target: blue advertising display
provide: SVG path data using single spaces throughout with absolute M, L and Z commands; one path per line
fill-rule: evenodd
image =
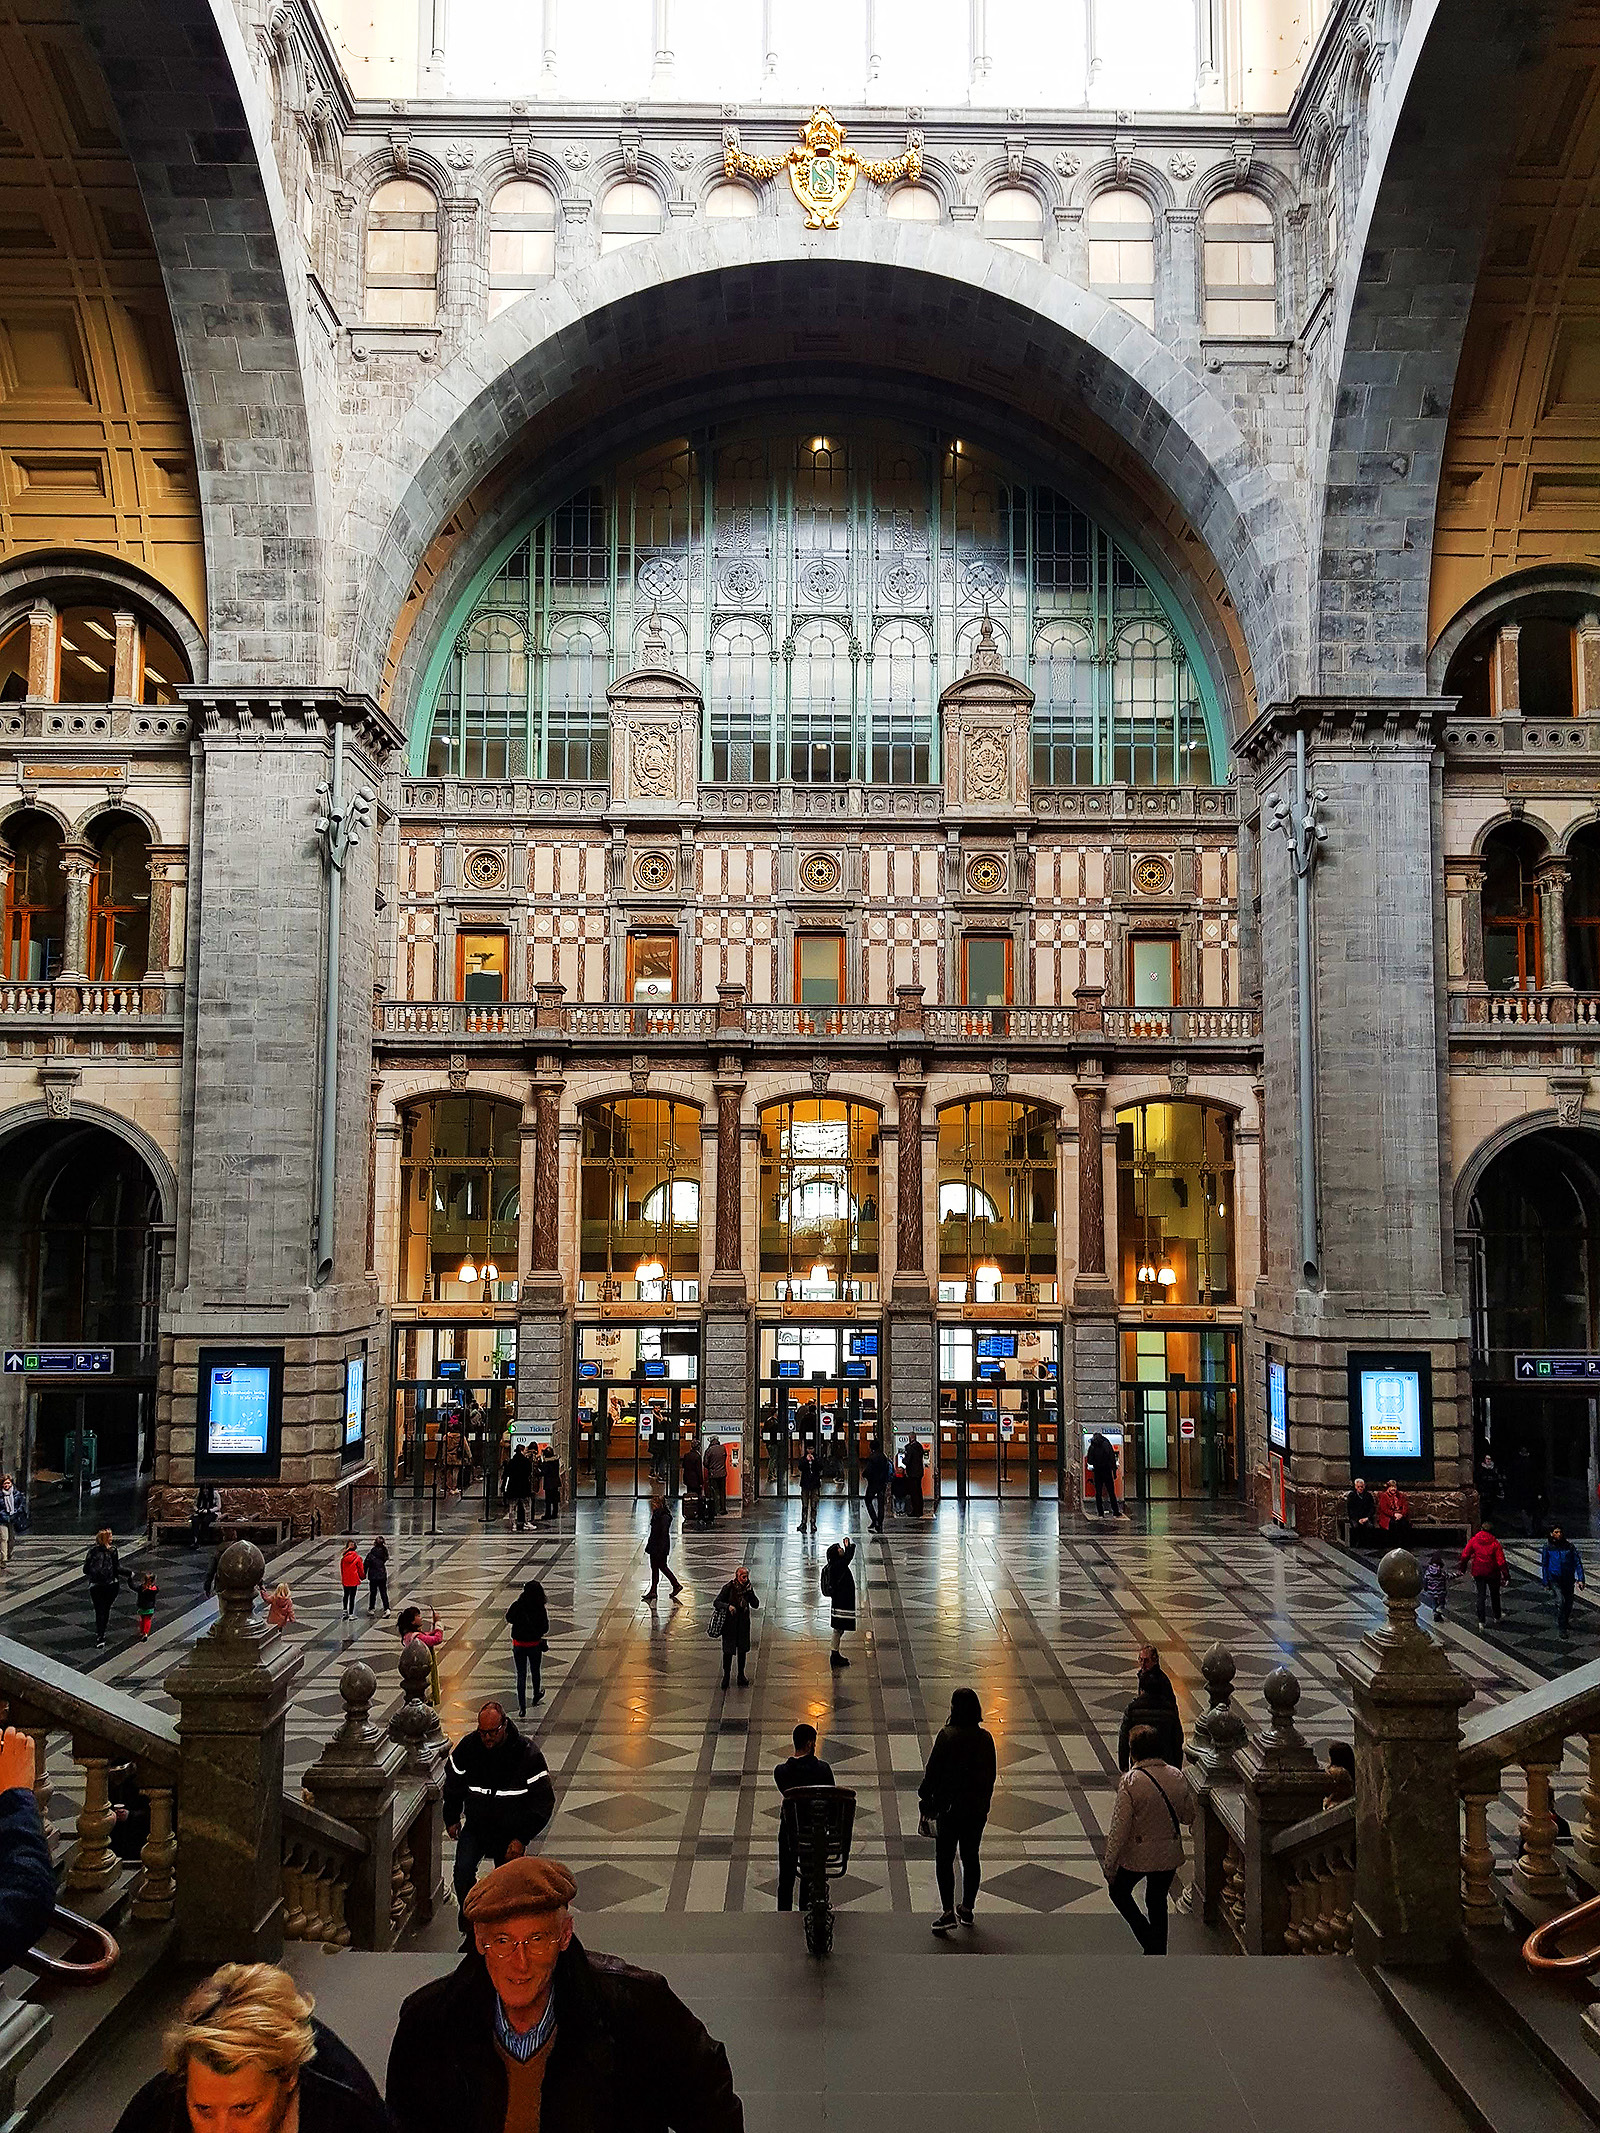
M 1287 1365 L 1279 1358 L 1269 1357 L 1267 1363 L 1267 1379 L 1269 1434 L 1270 1443 L 1276 1449 L 1285 1451 L 1288 1447 L 1287 1392 Z
M 667 1375 L 667 1366 L 664 1359 L 644 1359 L 641 1365 L 641 1374 L 644 1379 L 664 1379 Z
M 602 1374 L 601 1364 L 597 1361 L 586 1359 L 580 1359 L 578 1366 L 578 1375 L 581 1380 L 592 1380 L 599 1379 Z
M 870 1375 L 870 1367 L 865 1361 L 846 1360 L 844 1367 L 844 1377 L 851 1379 L 867 1379 Z
M 359 1446 L 364 1438 L 364 1413 L 366 1356 L 361 1354 L 346 1358 L 344 1443 L 347 1449 Z
M 272 1372 L 268 1365 L 234 1365 L 210 1368 L 207 1449 L 211 1456 L 262 1458 L 268 1454 Z
M 1409 1460 L 1421 1458 L 1423 1450 L 1420 1372 L 1409 1367 L 1387 1366 L 1360 1369 L 1360 1426 L 1363 1457 L 1381 1463 L 1386 1458 Z
M 985 1361 L 977 1364 L 977 1377 L 983 1381 L 991 1381 L 1003 1379 L 1004 1373 L 1001 1363 L 994 1361 Z

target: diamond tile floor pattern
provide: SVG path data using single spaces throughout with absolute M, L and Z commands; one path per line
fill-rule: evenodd
M 573 1867 L 583 1909 L 638 1913 L 735 1913 L 774 1905 L 778 1796 L 770 1778 L 801 1718 L 817 1726 L 822 1754 L 857 1792 L 854 1853 L 835 1900 L 853 1913 L 927 1913 L 936 1907 L 931 1846 L 916 1836 L 916 1784 L 955 1687 L 975 1686 L 999 1747 L 1000 1781 L 984 1846 L 984 1912 L 1056 1917 L 1110 1912 L 1098 1861 L 1116 1779 L 1116 1736 L 1141 1640 L 1159 1645 L 1188 1725 L 1204 1700 L 1200 1655 L 1219 1637 L 1233 1649 L 1246 1718 L 1264 1719 L 1261 1681 L 1280 1664 L 1301 1677 L 1301 1728 L 1315 1744 L 1350 1734 L 1337 1659 L 1382 1617 L 1371 1565 L 1315 1542 L 1280 1551 L 1226 1509 L 1157 1535 L 1040 1506 L 946 1506 L 918 1525 L 893 1520 L 886 1539 L 866 1538 L 845 1502 L 825 1502 L 816 1537 L 797 1535 L 779 1504 L 676 1537 L 675 1561 L 686 1585 L 681 1605 L 642 1603 L 644 1506 L 612 1498 L 522 1536 L 459 1512 L 436 1538 L 409 1537 L 397 1512 L 390 1583 L 395 1615 L 341 1619 L 337 1536 L 300 1544 L 273 1560 L 270 1579 L 290 1582 L 298 1620 L 288 1633 L 303 1662 L 286 1728 L 290 1774 L 312 1762 L 341 1716 L 337 1676 L 351 1658 L 372 1664 L 391 1703 L 398 1692 L 396 1614 L 410 1600 L 438 1607 L 448 1638 L 441 1652 L 444 1728 L 459 1738 L 486 1697 L 515 1698 L 504 1611 L 526 1577 L 544 1581 L 553 1620 L 543 1702 L 528 1718 L 553 1771 L 559 1807 L 542 1845 Z M 114 1625 L 113 1650 L 96 1660 L 80 1575 L 83 1542 L 41 1538 L 22 1551 L 0 1586 L 0 1630 L 167 1709 L 162 1679 L 215 1610 L 200 1594 L 206 1558 L 173 1548 L 158 1550 L 164 1602 L 150 1643 L 130 1642 L 131 1605 Z M 760 1593 L 749 1689 L 720 1690 L 720 1652 L 704 1635 L 711 1597 L 742 1560 Z M 855 1529 L 861 1614 L 849 1669 L 829 1669 L 828 1610 L 816 1574 L 829 1540 Z M 1441 1632 L 1485 1703 L 1499 1702 L 1536 1677 L 1454 1619 Z M 65 1821 L 78 1777 L 63 1741 L 51 1760 Z M 1508 1842 L 1519 1802 L 1512 1785 L 1496 1808 L 1498 1840 Z

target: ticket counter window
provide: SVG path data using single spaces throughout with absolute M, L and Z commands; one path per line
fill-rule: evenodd
M 674 934 L 630 935 L 627 946 L 627 980 L 629 1000 L 635 1003 L 670 1003 L 676 996 L 678 940 Z
M 418 1105 L 403 1114 L 400 1296 L 406 1301 L 481 1303 L 516 1300 L 517 1287 L 521 1112 L 516 1105 L 461 1095 Z
M 761 1168 L 760 1292 L 763 1297 L 796 1302 L 860 1301 L 878 1294 L 880 1177 L 878 1113 L 868 1106 L 820 1098 L 771 1105 L 761 1112 Z
M 465 1002 L 502 1002 L 507 996 L 508 938 L 504 932 L 474 932 L 458 934 L 457 949 L 459 982 L 457 995 Z
M 580 1296 L 600 1302 L 696 1302 L 699 1296 L 700 1216 L 700 1112 L 692 1105 L 650 1097 L 633 1097 L 585 1106 L 580 1114 Z
M 1006 1326 L 986 1322 L 978 1326 L 941 1324 L 938 1331 L 938 1493 L 962 1501 L 977 1497 L 1049 1498 L 1059 1493 L 1063 1440 L 1061 1432 L 1058 1328 L 1033 1324 Z
M 1205 1306 L 1234 1301 L 1234 1177 L 1231 1116 L 1218 1108 L 1198 1103 L 1148 1103 L 1117 1113 L 1118 1231 L 1121 1297 L 1125 1303 L 1149 1306 Z
M 939 1112 L 939 1298 L 948 1303 L 1053 1302 L 1057 1292 L 1057 1172 L 1055 1127 L 1049 1114 L 1035 1104 L 985 1099 L 948 1106 Z

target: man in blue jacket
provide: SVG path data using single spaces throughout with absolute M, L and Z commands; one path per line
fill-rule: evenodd
M 35 1745 L 29 1734 L 9 1726 L 0 1736 L 0 1971 L 12 1966 L 36 1943 L 50 1922 L 55 1905 L 56 1883 L 39 1811 L 32 1790 L 35 1778 Z

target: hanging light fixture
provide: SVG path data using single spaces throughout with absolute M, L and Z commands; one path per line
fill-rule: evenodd
M 457 1280 L 464 1285 L 473 1285 L 479 1278 L 478 1271 L 469 1252 L 465 1255 L 457 1273 Z
M 1176 1284 L 1178 1277 L 1175 1270 L 1165 1258 L 1156 1272 L 1156 1280 L 1163 1289 L 1169 1289 Z
M 490 1259 L 486 1259 L 479 1272 L 479 1276 L 484 1282 L 492 1285 L 498 1282 L 500 1277 L 498 1266 Z
M 646 1259 L 640 1261 L 636 1269 L 636 1280 L 641 1287 L 647 1284 L 660 1282 L 664 1279 L 665 1271 L 664 1264 L 660 1260 Z
M 998 1286 L 1002 1278 L 1001 1270 L 997 1265 L 990 1263 L 978 1267 L 974 1271 L 974 1280 L 979 1283 L 987 1283 Z
M 1155 1283 L 1157 1276 L 1155 1267 L 1147 1255 L 1137 1270 L 1137 1279 L 1140 1284 L 1148 1286 Z
M 811 1266 L 808 1277 L 808 1283 L 813 1286 L 828 1286 L 831 1282 L 831 1274 L 829 1266 L 825 1262 L 817 1261 Z

